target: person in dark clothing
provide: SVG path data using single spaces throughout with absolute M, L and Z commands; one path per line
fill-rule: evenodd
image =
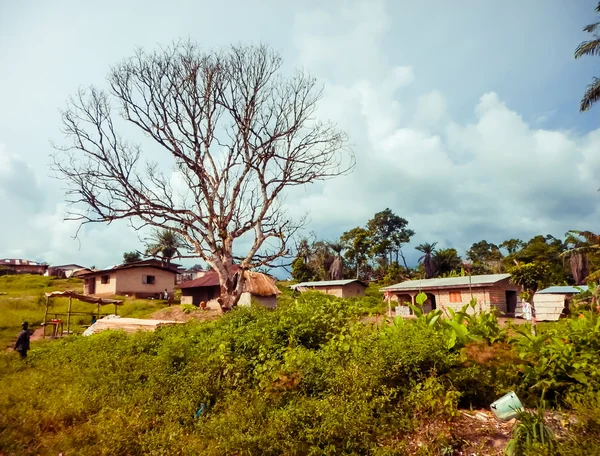
M 25 359 L 27 355 L 27 352 L 30 348 L 30 333 L 28 329 L 28 322 L 22 322 L 22 330 L 19 335 L 15 344 L 15 350 L 19 352 L 21 359 Z

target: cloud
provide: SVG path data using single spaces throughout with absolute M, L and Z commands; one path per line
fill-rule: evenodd
M 343 80 L 325 77 L 326 97 L 322 105 L 322 115 L 335 118 L 350 134 L 355 146 L 357 165 L 353 175 L 328 182 L 294 198 L 295 212 L 310 211 L 314 229 L 324 238 L 330 239 L 357 225 L 364 225 L 373 214 L 388 207 L 408 220 L 417 233 L 415 242 L 435 241 L 464 250 L 481 239 L 497 242 L 513 237 L 528 238 L 539 233 L 561 234 L 570 229 L 593 229 L 600 211 L 600 197 L 598 193 L 600 165 L 600 129 L 585 134 L 539 128 L 539 122 L 531 125 L 493 91 L 482 93 L 476 104 L 471 106 L 471 120 L 451 116 L 448 111 L 449 97 L 434 88 L 423 94 L 408 90 L 420 78 L 410 66 L 392 66 L 382 58 L 376 58 L 377 67 L 370 69 L 370 76 L 347 74 Z M 379 55 L 381 34 L 368 38 L 363 28 L 356 26 L 353 30 L 342 29 L 338 36 L 329 31 L 334 48 L 349 35 L 363 43 L 358 53 Z M 366 13 L 359 4 L 354 11 L 356 22 L 362 17 L 368 24 L 383 14 L 380 7 Z M 315 65 L 321 61 L 313 55 L 313 44 L 298 40 L 300 54 Z M 336 63 L 343 67 L 355 58 L 353 53 L 337 54 Z M 329 40 L 321 36 L 321 48 L 329 48 Z

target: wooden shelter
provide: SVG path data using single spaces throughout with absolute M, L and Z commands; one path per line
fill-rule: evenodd
M 117 306 L 122 305 L 123 301 L 119 300 L 96 297 L 80 294 L 70 290 L 65 291 L 57 291 L 45 293 L 46 301 L 46 306 L 43 325 L 44 329 L 43 337 L 45 338 L 46 334 L 46 327 L 48 323 L 49 303 L 50 299 L 54 297 L 60 297 L 69 298 L 69 302 L 67 314 L 67 334 L 70 334 L 70 325 L 71 315 L 79 314 L 81 313 L 72 312 L 72 300 L 73 298 L 79 301 L 97 305 L 97 310 L 96 315 L 99 320 L 100 318 L 100 308 L 101 306 L 113 304 L 115 307 L 115 315 L 117 312 Z M 54 319 L 52 324 L 55 324 Z M 59 314 L 55 314 L 57 317 Z

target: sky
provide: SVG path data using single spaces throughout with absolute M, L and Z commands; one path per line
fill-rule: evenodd
M 422 242 L 438 242 L 439 247 L 456 247 L 461 255 L 473 243 L 483 239 L 497 243 L 510 238 L 528 239 L 538 234 L 561 236 L 569 229 L 598 231 L 600 199 L 600 105 L 585 114 L 578 111 L 580 98 L 593 76 L 599 76 L 598 58 L 573 59 L 574 48 L 588 36 L 581 29 L 595 19 L 596 0 L 565 2 L 561 0 L 456 1 L 346 0 L 281 2 L 276 0 L 238 1 L 116 1 L 90 2 L 51 0 L 37 3 L 0 1 L 0 258 L 20 258 L 57 264 L 70 263 L 100 267 L 121 263 L 123 252 L 142 248 L 138 234 L 125 223 L 79 227 L 76 222 L 65 222 L 64 185 L 49 172 L 51 141 L 61 141 L 59 111 L 79 88 L 94 85 L 106 87 L 105 77 L 111 66 L 131 55 L 138 46 L 151 50 L 181 38 L 194 40 L 206 50 L 238 43 L 270 45 L 285 58 L 285 71 L 300 67 L 314 75 L 325 90 L 317 115 L 335 122 L 349 134 L 357 164 L 351 175 L 289 191 L 285 198 L 292 215 L 309 214 L 308 230 L 329 241 L 356 226 L 363 226 L 377 212 L 387 208 L 406 219 L 416 234 L 404 251 L 411 265 L 419 258 L 413 247 Z

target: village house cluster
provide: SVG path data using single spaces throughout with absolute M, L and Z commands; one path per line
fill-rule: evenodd
M 36 274 L 61 277 L 76 277 L 84 280 L 84 295 L 104 298 L 112 296 L 124 296 L 138 298 L 163 298 L 166 291 L 171 298 L 176 288 L 181 289 L 181 303 L 204 307 L 215 310 L 220 309 L 216 301 L 220 292 L 219 280 L 216 272 L 196 269 L 186 269 L 177 264 L 169 263 L 156 259 L 149 259 L 123 264 L 100 270 L 88 268 L 77 264 L 54 265 L 21 259 L 0 259 L 0 274 Z M 423 306 L 426 312 L 439 308 L 451 308 L 457 311 L 474 298 L 477 302 L 475 312 L 496 309 L 505 317 L 521 317 L 523 313 L 522 288 L 510 282 L 510 274 L 489 274 L 458 277 L 409 280 L 379 289 L 393 304 L 395 315 L 409 316 L 413 313 L 408 304 L 415 304 L 415 297 L 422 292 L 428 297 Z M 570 298 L 588 287 L 559 286 L 538 291 L 533 297 L 538 321 L 555 321 L 568 312 Z M 244 289 L 238 305 L 247 306 L 253 301 L 267 308 L 275 308 L 280 291 L 272 277 L 258 272 L 246 271 Z M 356 279 L 304 282 L 292 285 L 290 289 L 300 293 L 312 290 L 342 298 L 359 298 L 365 296 L 368 283 Z

